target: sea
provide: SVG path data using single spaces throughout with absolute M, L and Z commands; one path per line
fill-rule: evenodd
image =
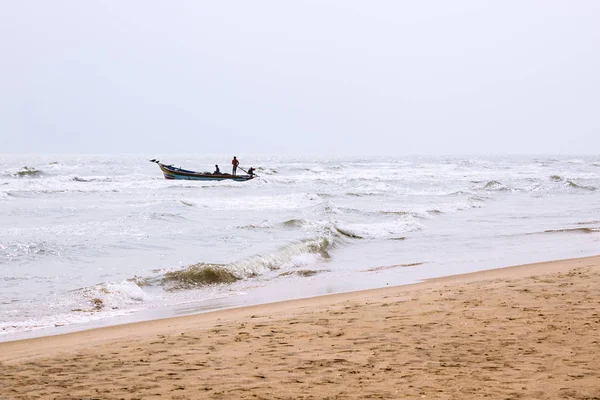
M 5 155 L 0 155 L 0 342 L 118 324 L 198 313 L 219 309 L 419 282 L 426 279 L 526 263 L 600 254 L 600 156 L 410 157 L 279 157 L 238 155 L 241 168 L 255 167 L 258 177 L 248 182 L 167 181 L 151 158 L 190 170 L 212 171 L 215 164 L 230 166 L 230 156 L 169 155 Z

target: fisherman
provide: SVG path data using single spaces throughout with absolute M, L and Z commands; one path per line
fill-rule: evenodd
M 236 175 L 237 168 L 239 164 L 239 162 L 236 157 L 237 156 L 234 156 L 232 162 L 232 174 L 235 175 Z
M 254 174 L 255 169 L 252 167 L 248 169 L 248 175 L 253 176 Z
M 221 173 L 221 172 L 218 165 L 215 165 L 215 170 L 213 174 L 216 175 L 222 174 Z

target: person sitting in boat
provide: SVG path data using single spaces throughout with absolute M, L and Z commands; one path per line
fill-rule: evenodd
M 255 169 L 252 167 L 248 169 L 248 175 L 253 176 L 254 174 Z
M 221 172 L 218 165 L 215 165 L 215 170 L 213 174 L 216 175 L 220 175 L 221 173 Z

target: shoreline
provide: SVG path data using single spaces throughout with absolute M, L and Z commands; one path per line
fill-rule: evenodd
M 18 343 L 31 343 L 53 341 L 53 337 L 58 341 L 68 341 L 73 337 L 81 335 L 88 339 L 104 337 L 118 338 L 121 330 L 125 333 L 137 330 L 167 326 L 172 327 L 178 327 L 178 320 L 185 324 L 190 320 L 202 319 L 207 323 L 214 323 L 226 318 L 245 317 L 253 313 L 275 313 L 319 305 L 326 305 L 345 300 L 366 298 L 372 295 L 377 296 L 385 295 L 389 292 L 405 291 L 409 292 L 436 287 L 440 285 L 452 284 L 456 285 L 496 279 L 506 279 L 509 272 L 516 273 L 509 278 L 519 278 L 530 276 L 533 271 L 543 268 L 548 269 L 538 273 L 547 274 L 560 272 L 568 268 L 573 268 L 581 264 L 600 263 L 600 255 L 522 264 L 425 279 L 420 282 L 369 289 L 343 292 L 256 304 L 215 309 L 197 313 L 124 323 L 73 331 L 68 332 L 0 342 L 0 362 L 5 361 L 4 357 L 7 352 L 2 352 L 3 348 Z
M 526 267 L 532 267 L 541 264 L 554 265 L 558 262 L 569 262 L 579 260 L 592 259 L 600 255 L 588 256 L 555 260 L 534 262 L 480 270 L 436 277 L 420 279 L 416 282 L 365 289 L 342 291 L 329 294 L 317 294 L 304 297 L 254 303 L 246 305 L 235 304 L 231 306 L 222 307 L 216 306 L 207 308 L 203 311 L 187 313 L 182 315 L 171 315 L 167 313 L 157 318 L 132 318 L 133 314 L 108 318 L 108 322 L 123 318 L 125 322 L 117 323 L 100 324 L 96 321 L 80 324 L 76 324 L 14 333 L 9 335 L 17 337 L 16 339 L 0 340 L 0 347 L 4 344 L 66 335 L 77 334 L 98 330 L 103 330 L 139 324 L 149 324 L 160 321 L 175 320 L 182 318 L 193 318 L 201 315 L 238 310 L 283 305 L 290 303 L 309 301 L 321 298 L 325 299 L 358 295 L 383 290 L 393 290 L 397 288 L 413 288 L 426 287 L 437 282 L 459 282 L 465 279 L 488 279 L 488 277 L 503 275 L 507 270 L 524 271 Z M 142 310 L 139 315 L 145 315 Z M 201 309 L 205 307 L 201 306 L 196 308 Z M 45 333 L 40 335 L 37 333 Z M 0 361 L 2 360 L 0 353 Z
M 572 258 L 569 254 L 562 254 L 561 258 L 552 259 L 535 257 L 525 257 L 512 257 L 500 262 L 492 260 L 459 264 L 455 266 L 456 270 L 449 275 L 441 270 L 441 264 L 434 265 L 434 270 L 425 270 L 409 268 L 402 268 L 401 279 L 394 279 L 393 275 L 387 274 L 370 278 L 370 284 L 363 284 L 348 280 L 343 277 L 341 282 L 335 282 L 340 286 L 332 291 L 330 284 L 314 283 L 301 294 L 295 293 L 291 295 L 287 292 L 271 293 L 271 288 L 266 286 L 255 292 L 251 292 L 249 297 L 243 296 L 221 297 L 165 306 L 160 308 L 153 308 L 134 310 L 126 313 L 92 319 L 86 322 L 62 324 L 35 329 L 6 333 L 0 336 L 0 344 L 32 339 L 69 334 L 113 327 L 182 317 L 255 306 L 284 303 L 290 301 L 300 301 L 314 298 L 348 294 L 395 287 L 405 287 L 430 282 L 435 280 L 465 276 L 516 267 L 553 262 L 557 260 L 566 260 L 595 257 L 595 253 L 587 252 L 584 256 Z M 371 270 L 363 269 L 363 273 Z
M 127 398 L 297 398 L 301 393 L 307 397 L 376 398 L 422 397 L 447 398 L 600 398 L 600 255 L 515 266 L 431 279 L 419 283 L 213 311 L 204 313 L 100 328 L 58 335 L 0 343 L 0 364 L 5 372 L 0 377 L 0 398 L 62 397 Z

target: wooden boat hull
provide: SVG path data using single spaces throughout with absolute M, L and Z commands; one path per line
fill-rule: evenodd
M 255 176 L 247 175 L 214 174 L 209 174 L 186 170 L 168 165 L 157 163 L 164 175 L 165 179 L 178 180 L 185 180 L 208 181 L 216 181 L 231 180 L 241 182 L 251 180 Z

